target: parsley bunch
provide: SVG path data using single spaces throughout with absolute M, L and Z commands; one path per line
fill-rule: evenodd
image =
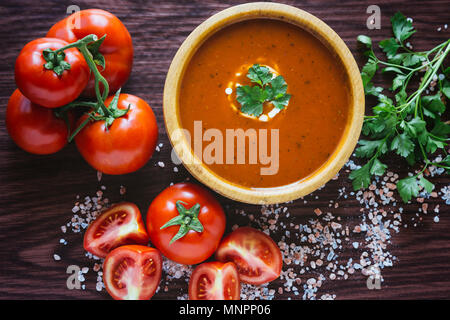
M 272 103 L 276 108 L 281 109 L 288 105 L 291 95 L 287 93 L 287 84 L 284 78 L 280 75 L 275 77 L 268 67 L 262 66 L 258 64 L 254 64 L 248 71 L 247 77 L 257 85 L 251 86 L 247 85 L 243 86 L 238 86 L 236 90 L 237 96 L 237 100 L 241 105 L 241 111 L 246 114 L 258 117 L 263 113 L 263 105 L 266 101 Z
M 388 166 L 380 161 L 381 156 L 394 152 L 405 159 L 410 166 L 419 162 L 423 162 L 423 167 L 416 175 L 407 177 L 398 181 L 397 186 L 400 195 L 404 202 L 408 202 L 412 197 L 416 197 L 423 187 L 428 193 L 434 189 L 434 185 L 423 177 L 423 173 L 429 165 L 450 169 L 450 158 L 445 149 L 449 140 L 450 128 L 449 124 L 440 120 L 446 108 L 446 98 L 450 98 L 450 67 L 444 68 L 443 63 L 450 50 L 450 39 L 428 51 L 418 52 L 412 51 L 409 43 L 405 43 L 415 31 L 410 20 L 398 12 L 391 19 L 393 33 L 394 37 L 381 41 L 378 45 L 386 55 L 387 61 L 378 59 L 373 50 L 371 38 L 360 34 L 357 39 L 366 48 L 365 55 L 369 58 L 361 72 L 365 94 L 377 97 L 378 104 L 372 108 L 373 114 L 365 117 L 362 133 L 368 138 L 359 141 L 359 146 L 355 151 L 356 157 L 368 159 L 364 165 L 350 174 L 355 190 L 368 187 L 373 175 L 382 176 Z M 384 89 L 380 87 L 375 87 L 371 80 L 380 67 L 382 73 L 394 74 L 392 85 L 389 89 L 391 98 L 383 93 Z M 433 162 L 428 158 L 438 150 L 444 153 L 445 158 L 439 162 Z M 420 80 L 417 88 L 408 87 L 411 80 L 416 77 Z M 426 93 L 431 84 L 432 89 L 433 94 Z

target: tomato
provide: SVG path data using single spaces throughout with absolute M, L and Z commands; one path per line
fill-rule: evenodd
M 282 267 L 282 257 L 280 249 L 270 237 L 261 231 L 248 227 L 242 227 L 237 229 L 223 239 L 216 253 L 217 260 L 224 262 L 230 261 L 236 263 L 241 281 L 250 284 L 259 285 L 274 280 L 280 276 Z
M 124 202 L 113 206 L 101 214 L 87 229 L 84 236 L 84 246 L 85 250 L 99 257 L 104 258 L 113 249 L 122 245 L 129 244 L 138 244 L 147 245 L 149 240 L 139 209 L 134 203 Z
M 30 153 L 43 155 L 55 153 L 63 148 L 67 144 L 68 130 L 65 120 L 56 117 L 54 110 L 42 107 L 33 103 L 28 99 L 17 89 L 16 89 L 9 99 L 6 112 L 6 123 L 8 132 L 14 142 L 22 149 Z
M 24 96 L 33 102 L 41 106 L 49 108 L 54 108 L 62 106 L 71 102 L 77 98 L 85 88 L 89 80 L 90 72 L 89 68 L 82 54 L 75 48 L 64 50 L 65 56 L 64 61 L 70 64 L 70 70 L 64 70 L 60 77 L 54 71 L 43 67 L 47 62 L 43 56 L 44 49 L 49 49 L 56 50 L 69 44 L 62 39 L 48 38 L 39 38 L 28 43 L 21 51 L 15 63 L 15 79 L 17 86 Z
M 189 300 L 239 300 L 241 288 L 239 280 L 239 275 L 235 265 L 232 263 L 209 262 L 198 265 L 194 270 L 190 278 L 189 285 Z
M 75 137 L 75 141 L 78 149 L 86 161 L 97 170 L 107 174 L 113 174 L 113 175 L 130 173 L 139 169 L 146 164 L 151 157 L 155 149 L 158 136 L 158 130 L 155 116 L 150 106 L 143 100 L 135 96 L 127 94 L 120 94 L 118 104 L 118 109 L 126 109 L 130 105 L 130 109 L 127 114 L 114 120 L 114 122 L 107 129 L 104 120 L 88 123 Z M 112 102 L 113 95 L 105 101 L 106 107 Z M 78 126 L 88 117 L 85 115 L 79 119 Z
M 158 250 L 146 246 L 136 245 L 127 245 L 116 248 L 107 255 L 103 264 L 103 278 L 106 289 L 111 296 L 117 300 L 149 300 L 155 293 L 161 280 L 162 266 L 162 257 Z
M 205 189 L 197 185 L 190 183 L 180 183 L 169 187 L 159 194 L 153 201 L 149 207 L 147 214 L 147 228 L 150 238 L 152 244 L 156 247 L 168 258 L 176 262 L 183 264 L 197 264 L 204 261 L 212 255 L 216 249 L 223 235 L 225 228 L 225 215 L 223 210 L 218 201 Z M 171 226 L 164 227 L 169 221 L 173 222 L 177 222 L 177 219 L 181 220 Z
M 96 34 L 99 39 L 105 35 L 107 36 L 99 49 L 99 53 L 103 55 L 105 60 L 105 68 L 97 67 L 108 82 L 110 87 L 110 92 L 114 93 L 123 86 L 128 79 L 131 72 L 133 61 L 133 47 L 131 37 L 127 29 L 117 17 L 106 11 L 98 9 L 88 9 L 79 11 L 56 23 L 47 33 L 47 37 L 53 37 L 62 39 L 70 43 L 75 42 L 90 34 Z M 95 96 L 94 79 L 93 74 L 84 93 L 87 96 Z

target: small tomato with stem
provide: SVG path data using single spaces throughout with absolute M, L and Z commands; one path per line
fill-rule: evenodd
M 15 67 L 15 79 L 17 86 L 23 95 L 33 102 L 41 106 L 49 108 L 56 108 L 67 104 L 75 100 L 85 88 L 89 80 L 90 72 L 88 65 L 85 60 L 82 53 L 74 47 L 65 48 L 70 44 L 64 40 L 53 38 L 40 38 L 32 41 L 25 45 L 16 60 Z
M 47 37 L 59 38 L 71 43 L 75 42 L 90 34 L 95 34 L 100 40 L 94 44 L 89 45 L 89 49 L 102 75 L 108 82 L 112 92 L 115 92 L 124 85 L 128 79 L 131 72 L 133 61 L 133 48 L 131 36 L 123 23 L 114 15 L 106 11 L 98 9 L 87 9 L 75 13 L 56 23 L 47 33 Z M 83 93 L 84 96 L 95 97 L 95 80 L 92 75 L 89 82 Z
M 183 264 L 197 264 L 206 260 L 213 254 L 219 244 L 224 232 L 226 223 L 224 211 L 219 203 L 210 192 L 198 185 L 190 183 L 179 183 L 169 187 L 160 193 L 153 201 L 150 205 L 147 214 L 147 228 L 150 238 L 152 244 L 156 247 L 168 258 L 176 262 Z
M 134 172 L 144 166 L 152 156 L 156 146 L 158 135 L 158 129 L 155 116 L 150 106 L 143 100 L 136 96 L 128 94 L 121 94 L 119 89 L 116 95 L 108 98 L 104 103 L 105 107 L 84 115 L 79 119 L 75 136 L 75 142 L 79 151 L 86 161 L 95 169 L 106 174 L 116 175 Z

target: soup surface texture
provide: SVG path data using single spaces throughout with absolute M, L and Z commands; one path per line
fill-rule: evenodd
M 348 77 L 339 59 L 313 35 L 297 26 L 286 22 L 268 19 L 253 19 L 231 25 L 215 33 L 200 46 L 189 62 L 182 79 L 179 100 L 179 116 L 182 127 L 189 131 L 192 139 L 201 139 L 194 133 L 194 121 L 201 121 L 202 130 L 217 129 L 222 133 L 224 141 L 223 163 L 210 163 L 205 165 L 214 173 L 229 182 L 245 187 L 256 188 L 279 187 L 302 180 L 316 171 L 327 161 L 338 145 L 350 117 L 349 112 L 350 91 Z M 277 75 L 282 75 L 287 83 L 287 93 L 292 95 L 288 105 L 275 116 L 265 121 L 242 114 L 236 98 L 236 85 L 253 85 L 246 76 L 249 68 L 256 63 L 268 67 Z M 226 129 L 256 129 L 266 129 L 269 143 L 268 150 L 269 156 L 271 149 L 271 129 L 278 129 L 279 137 L 278 143 L 279 164 L 277 173 L 263 176 L 260 169 L 270 166 L 259 161 L 255 164 L 249 163 L 249 139 L 246 140 L 246 160 L 244 164 L 226 164 L 225 146 Z M 203 150 L 215 139 L 211 137 L 211 141 L 203 141 Z M 265 103 L 264 111 L 274 109 L 271 104 Z

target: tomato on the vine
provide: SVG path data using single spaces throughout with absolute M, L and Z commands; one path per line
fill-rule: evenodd
M 138 245 L 127 245 L 116 248 L 107 255 L 103 264 L 103 278 L 106 290 L 115 300 L 149 300 L 155 293 L 161 280 L 162 266 L 162 257 L 158 250 L 149 247 Z
M 30 153 L 43 155 L 44 154 L 52 154 L 62 149 L 67 143 L 68 133 L 68 129 L 66 121 L 56 116 L 54 109 L 44 108 L 28 100 L 17 88 L 9 99 L 6 112 L 6 123 L 8 132 L 14 142 L 22 149 Z
M 233 263 L 209 262 L 198 265 L 194 270 L 189 281 L 189 300 L 239 300 L 241 287 L 240 284 L 238 271 Z
M 237 229 L 223 239 L 217 250 L 216 255 L 217 260 L 224 262 L 234 262 L 237 267 L 241 281 L 249 284 L 258 285 L 274 280 L 280 276 L 282 268 L 282 257 L 280 249 L 272 239 L 266 234 L 258 230 L 248 227 L 242 227 Z
M 161 251 L 164 256 L 176 262 L 183 264 L 197 264 L 204 261 L 212 255 L 216 249 L 223 235 L 225 228 L 225 215 L 221 206 L 211 193 L 202 187 L 198 185 L 190 183 L 179 183 L 169 187 L 160 193 L 153 201 L 149 207 L 147 214 L 147 228 L 150 237 L 151 243 Z
M 131 72 L 133 61 L 133 47 L 131 37 L 127 29 L 121 21 L 114 15 L 106 11 L 98 9 L 87 9 L 75 13 L 56 23 L 47 33 L 47 37 L 53 37 L 62 39 L 70 43 L 75 42 L 90 34 L 96 34 L 99 39 L 106 35 L 99 48 L 90 48 L 95 61 L 101 64 L 103 61 L 104 67 L 99 64 L 98 68 L 103 76 L 108 81 L 110 88 L 110 92 L 115 92 L 124 85 L 128 79 Z M 92 76 L 83 94 L 87 96 L 95 96 L 94 83 L 94 77 Z
M 90 75 L 90 70 L 82 54 L 75 48 L 69 48 L 58 54 L 46 52 L 49 50 L 57 50 L 67 45 L 66 41 L 54 38 L 40 38 L 32 41 L 24 46 L 16 60 L 15 65 L 15 80 L 18 88 L 24 96 L 33 102 L 41 106 L 49 108 L 57 108 L 69 103 L 76 99 L 82 92 L 88 83 Z
M 116 119 L 109 125 L 103 120 L 99 120 L 89 121 L 85 127 L 75 136 L 75 141 L 78 149 L 84 158 L 92 167 L 101 172 L 114 175 L 130 173 L 139 169 L 146 164 L 151 157 L 156 147 L 158 132 L 157 124 L 155 116 L 150 106 L 143 100 L 133 95 L 127 94 L 120 94 L 118 100 L 117 109 L 124 110 L 130 108 L 126 114 Z M 77 127 L 87 120 L 88 115 L 84 115 L 79 119 Z M 110 105 L 115 96 L 110 96 L 105 102 L 106 107 Z
M 141 215 L 139 208 L 135 204 L 127 202 L 123 202 L 114 205 L 99 216 L 93 222 L 87 229 L 84 236 L 84 246 L 85 250 L 99 257 L 104 258 L 113 249 L 122 245 L 129 244 L 136 244 L 147 245 L 149 240 Z

